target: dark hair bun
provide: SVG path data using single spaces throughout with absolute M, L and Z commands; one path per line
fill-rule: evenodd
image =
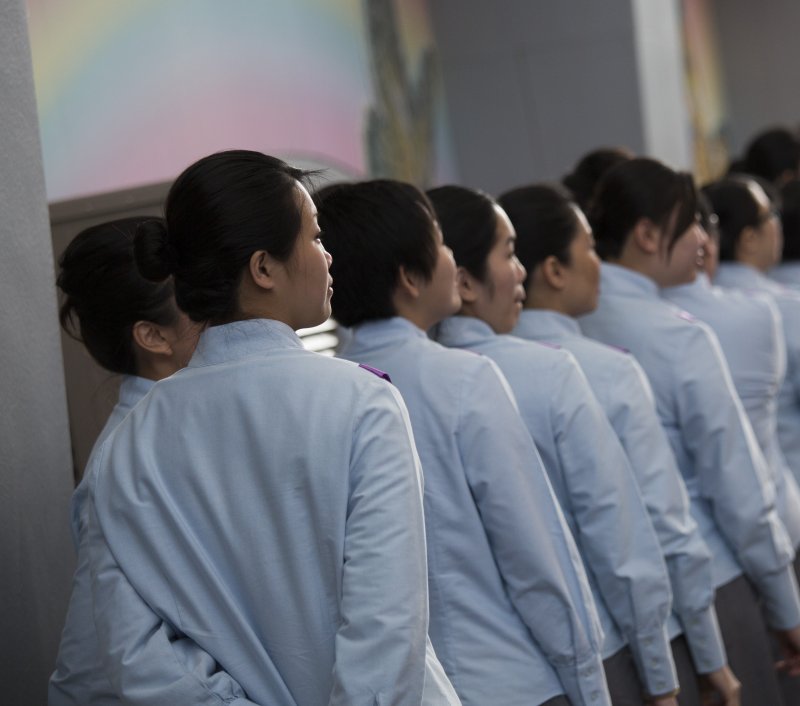
M 158 282 L 165 280 L 175 272 L 176 260 L 166 227 L 163 221 L 158 218 L 141 223 L 137 228 L 134 241 L 134 255 L 138 269 L 142 276 L 149 281 Z

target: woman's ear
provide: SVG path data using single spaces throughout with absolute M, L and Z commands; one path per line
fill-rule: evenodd
M 535 278 L 538 270 L 539 276 L 544 283 L 554 290 L 561 291 L 566 285 L 565 269 L 563 264 L 554 255 L 549 256 L 536 267 L 533 274 Z
M 400 291 L 406 297 L 410 299 L 415 299 L 419 296 L 422 284 L 418 275 L 406 269 L 405 266 L 401 265 L 398 272 L 397 283 L 396 289 Z
M 173 351 L 171 344 L 158 325 L 147 321 L 137 321 L 134 325 L 132 331 L 132 335 L 135 345 L 144 351 L 149 353 L 163 355 L 172 355 Z
M 478 290 L 480 283 L 476 278 L 463 267 L 459 265 L 456 276 L 458 292 L 463 303 L 468 304 L 477 300 L 479 294 Z
M 248 265 L 248 273 L 255 286 L 268 291 L 273 289 L 275 285 L 275 269 L 278 264 L 266 250 L 257 250 L 251 256 Z
M 638 249 L 645 253 L 652 255 L 660 252 L 660 246 L 661 230 L 648 218 L 641 218 L 635 225 L 631 235 L 631 239 Z

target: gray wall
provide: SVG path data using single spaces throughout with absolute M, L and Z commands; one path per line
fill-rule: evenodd
M 638 89 L 631 0 L 495 0 L 431 0 L 431 10 L 458 165 L 463 183 L 494 193 L 524 182 L 562 176 L 585 151 L 598 146 L 623 144 L 638 152 L 645 146 Z
M 53 263 L 25 11 L 23 0 L 8 0 L 0 4 L 0 153 L 3 162 L 0 172 L 0 342 L 0 514 L 0 685 L 3 703 L 32 705 L 45 704 L 47 677 L 52 670 L 67 602 L 74 554 L 68 528 L 68 505 L 72 482 L 66 404 L 53 279 Z
M 689 122 L 685 102 L 682 48 L 679 21 L 679 0 L 511 0 L 430 0 L 433 22 L 458 167 L 463 183 L 495 193 L 527 181 L 561 178 L 585 152 L 596 147 L 622 145 L 637 152 L 650 154 L 684 169 L 691 160 Z
M 750 0 L 716 0 L 714 8 L 729 115 L 729 145 L 735 155 L 742 150 L 753 135 L 766 127 L 782 124 L 794 129 L 800 122 L 800 3 L 795 0 L 770 0 L 766 2 L 754 2 Z

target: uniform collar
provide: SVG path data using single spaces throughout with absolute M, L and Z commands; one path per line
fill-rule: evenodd
M 123 377 L 119 392 L 119 404 L 132 408 L 138 401 L 144 397 L 155 384 L 155 381 L 132 375 L 127 375 Z
M 519 321 L 512 334 L 524 338 L 552 341 L 566 337 L 581 336 L 581 331 L 578 323 L 574 318 L 553 310 L 537 309 L 524 309 L 521 313 Z
M 761 288 L 766 284 L 774 287 L 774 283 L 758 270 L 752 266 L 737 262 L 725 262 L 719 264 L 718 273 L 718 278 L 723 285 L 727 282 L 736 283 L 733 285 L 742 288 Z
M 442 321 L 436 328 L 436 339 L 445 346 L 456 347 L 468 347 L 496 337 L 495 331 L 484 321 L 475 317 L 467 316 L 453 316 Z
M 369 347 L 380 346 L 413 337 L 427 340 L 427 333 L 404 317 L 397 316 L 388 318 L 368 321 L 356 326 L 351 330 L 352 337 L 348 346 Z
M 212 327 L 205 330 L 201 336 L 194 354 L 188 367 L 194 367 L 217 364 L 245 358 L 279 349 L 302 349 L 303 345 L 299 337 L 287 324 L 271 319 L 250 319 Z
M 605 262 L 601 264 L 601 280 L 600 287 L 601 295 L 613 295 L 631 297 L 638 297 L 659 298 L 658 286 L 652 279 L 629 268 Z
M 705 272 L 699 272 L 693 282 L 662 289 L 661 291 L 664 296 L 668 298 L 671 293 L 678 295 L 684 293 L 688 293 L 702 291 L 708 291 L 712 289 L 712 285 Z

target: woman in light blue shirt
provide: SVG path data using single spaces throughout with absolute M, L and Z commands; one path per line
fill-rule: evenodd
M 674 704 L 677 681 L 666 626 L 671 604 L 670 586 L 660 548 L 626 455 L 572 354 L 508 335 L 517 322 L 524 298 L 525 271 L 515 256 L 515 233 L 503 210 L 486 195 L 452 185 L 429 191 L 447 244 L 453 249 L 457 262 L 462 307 L 459 314 L 444 321 L 437 329 L 437 339 L 447 346 L 465 348 L 489 356 L 498 364 L 513 390 L 529 432 L 540 451 L 555 490 L 587 568 L 604 631 L 603 655 L 613 703 L 643 703 L 643 693 L 654 704 Z
M 782 186 L 780 193 L 780 213 L 783 236 L 783 246 L 780 262 L 768 272 L 770 278 L 788 287 L 800 290 L 800 179 L 793 179 Z
M 118 617 L 120 582 L 128 583 L 154 611 L 221 664 L 254 702 L 271 705 L 381 703 L 410 705 L 459 703 L 427 639 L 427 583 L 421 476 L 405 407 L 394 388 L 365 369 L 306 351 L 293 330 L 318 324 L 328 318 L 332 293 L 330 258 L 322 245 L 314 206 L 302 183 L 304 172 L 258 152 L 234 151 L 208 156 L 186 169 L 169 190 L 165 223 L 150 222 L 136 234 L 137 262 L 142 273 L 154 282 L 173 276 L 177 304 L 194 321 L 207 324 L 188 367 L 154 386 L 99 449 L 91 466 L 90 557 L 95 622 L 108 663 L 124 674 L 133 648 L 127 624 Z M 144 681 L 136 695 L 147 695 L 153 685 Z
M 723 695 L 735 695 L 739 685 L 728 668 L 713 604 L 714 594 L 711 556 L 689 511 L 689 499 L 670 446 L 656 412 L 653 394 L 644 372 L 631 355 L 582 336 L 576 317 L 590 312 L 597 306 L 600 267 L 590 227 L 581 209 L 562 190 L 545 184 L 514 189 L 498 198 L 517 232 L 517 255 L 528 272 L 525 305 L 513 335 L 558 344 L 575 355 L 628 456 L 660 542 L 671 578 L 674 616 L 670 622 L 670 635 L 681 687 L 680 704 L 700 704 L 696 674 L 707 675 L 709 683 Z
M 693 282 L 705 235 L 696 220 L 696 191 L 690 174 L 678 174 L 655 160 L 639 158 L 615 166 L 601 180 L 590 219 L 600 254 L 607 260 L 602 267 L 598 310 L 580 319 L 582 331 L 598 340 L 630 350 L 648 375 L 656 400 L 657 409 L 689 492 L 692 512 L 713 557 L 717 611 L 731 667 L 742 683 L 742 704 L 781 703 L 756 595 L 743 573 L 750 578 L 762 600 L 769 622 L 786 642 L 794 666 L 800 642 L 800 600 L 791 565 L 793 548 L 775 507 L 774 489 L 768 467 L 734 388 L 729 371 L 715 334 L 706 326 L 662 299 L 659 288 Z
M 714 282 L 723 287 L 764 294 L 773 300 L 780 313 L 784 334 L 786 365 L 786 375 L 778 395 L 778 436 L 785 458 L 796 478 L 800 480 L 800 292 L 773 281 L 766 275 L 779 260 L 782 247 L 782 234 L 780 220 L 767 195 L 757 182 L 746 177 L 735 177 L 711 184 L 704 189 L 719 219 L 720 239 L 720 263 Z
M 110 373 L 123 375 L 118 400 L 95 445 L 97 449 L 157 380 L 166 377 L 187 364 L 200 332 L 175 305 L 172 282 L 150 283 L 139 274 L 134 263 L 133 245 L 136 228 L 151 218 L 133 217 L 93 226 L 76 235 L 59 260 L 58 285 L 64 296 L 59 319 L 67 332 L 85 344 L 95 361 Z M 106 672 L 93 621 L 88 549 L 88 489 L 90 478 L 85 474 L 72 497 L 71 528 L 79 560 L 54 673 L 50 678 L 48 700 L 49 706 L 122 703 L 133 680 L 112 681 Z M 234 704 L 248 703 L 241 688 L 210 657 L 190 641 L 182 638 L 130 590 L 117 618 L 127 622 L 139 649 L 132 652 L 131 672 L 146 673 L 150 682 L 162 692 L 162 703 L 217 704 L 222 697 Z
M 428 338 L 425 331 L 460 307 L 452 255 L 443 243 L 430 203 L 416 187 L 395 181 L 382 180 L 326 189 L 320 200 L 320 223 L 333 256 L 332 272 L 338 284 L 333 316 L 353 330 L 340 355 L 385 370 L 406 400 L 425 477 L 425 510 L 428 547 L 432 642 L 464 704 L 507 706 L 571 704 L 575 706 L 610 703 L 599 656 L 600 630 L 583 567 L 536 450 L 526 430 L 505 381 L 489 359 L 443 347 Z

